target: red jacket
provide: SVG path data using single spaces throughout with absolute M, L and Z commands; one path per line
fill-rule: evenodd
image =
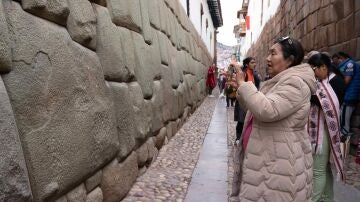
M 207 78 L 206 83 L 206 85 L 212 89 L 216 86 L 215 73 L 215 68 L 212 66 L 210 66 L 208 70 Z

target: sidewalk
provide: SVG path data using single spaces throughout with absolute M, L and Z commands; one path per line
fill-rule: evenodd
M 217 104 L 205 138 L 197 165 L 193 174 L 192 178 L 185 201 L 186 202 L 224 202 L 228 201 L 227 192 L 227 171 L 228 167 L 227 156 L 227 112 L 224 101 L 219 99 Z

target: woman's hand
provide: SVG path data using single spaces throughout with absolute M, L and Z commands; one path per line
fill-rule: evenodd
M 245 82 L 245 76 L 243 72 L 242 73 L 241 69 L 237 69 L 236 74 L 236 82 L 238 87 L 240 87 L 243 82 Z

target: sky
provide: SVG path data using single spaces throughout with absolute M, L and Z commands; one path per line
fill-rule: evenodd
M 237 11 L 241 9 L 242 1 L 243 0 L 220 0 L 222 12 L 223 22 L 223 26 L 219 28 L 218 29 L 219 32 L 217 36 L 217 41 L 223 44 L 230 46 L 236 45 L 236 39 L 233 33 L 233 30 L 234 26 L 238 23 L 237 15 Z

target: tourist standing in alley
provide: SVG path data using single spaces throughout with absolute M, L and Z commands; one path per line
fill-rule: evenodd
M 360 65 L 351 59 L 347 54 L 339 51 L 336 55 L 337 57 L 333 56 L 333 59 L 339 64 L 338 67 L 341 72 L 344 76 L 346 88 L 345 93 L 344 102 L 341 108 L 341 132 L 344 137 L 351 136 L 350 125 L 350 121 L 352 114 L 355 109 L 358 102 L 360 98 Z
M 312 192 L 312 150 L 309 136 L 305 127 L 310 108 L 310 95 L 316 91 L 314 72 L 308 64 L 300 64 L 305 54 L 301 45 L 295 38 L 283 37 L 276 41 L 270 49 L 267 59 L 268 71 L 272 78 L 264 83 L 259 92 L 253 82 L 245 82 L 243 71 L 237 71 L 237 83 L 239 87 L 237 91 L 237 98 L 240 104 L 248 109 L 242 137 L 242 142 L 244 157 L 241 162 L 242 171 L 240 175 L 240 190 L 239 197 L 240 201 L 310 201 Z
M 321 53 L 317 53 L 309 58 L 308 62 L 314 71 L 317 80 L 317 89 L 316 94 L 311 97 L 311 105 L 309 119 L 307 126 L 311 141 L 313 152 L 313 158 L 314 162 L 313 175 L 314 188 L 312 198 L 312 202 L 325 201 L 333 201 L 334 196 L 333 189 L 333 177 L 330 164 L 330 155 L 332 158 L 337 172 L 338 179 L 344 180 L 343 159 L 340 147 L 340 107 L 343 99 L 345 88 L 344 80 L 341 75 L 331 63 L 331 59 L 326 55 Z
M 255 69 L 256 65 L 256 59 L 252 57 L 248 57 L 243 60 L 243 68 L 242 70 L 244 74 L 245 78 L 245 82 L 250 81 L 254 83 L 257 88 L 259 88 L 260 83 L 260 79 L 259 79 L 257 74 L 254 74 Z M 234 116 L 234 120 L 237 121 L 236 130 L 236 140 L 240 140 L 240 137 L 243 129 L 243 125 L 245 120 L 246 110 L 242 107 L 240 106 L 238 101 L 235 102 Z
M 206 85 L 208 89 L 208 96 L 211 97 L 215 97 L 212 94 L 212 92 L 216 85 L 215 78 L 216 78 L 215 71 L 215 64 L 212 64 L 208 69 L 206 84 Z

